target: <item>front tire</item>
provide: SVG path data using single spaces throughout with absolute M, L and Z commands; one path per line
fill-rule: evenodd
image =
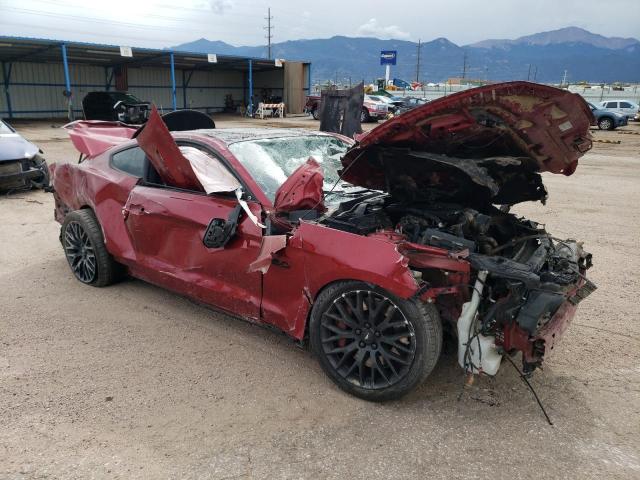
M 417 386 L 431 373 L 439 358 L 442 345 L 442 328 L 438 313 L 433 305 L 400 298 L 380 288 L 363 282 L 348 281 L 334 284 L 323 290 L 316 300 L 311 314 L 310 327 L 311 347 L 326 374 L 344 391 L 369 401 L 384 401 L 400 398 Z
M 319 108 L 318 110 L 318 108 L 314 108 L 311 113 L 314 120 L 320 120 Z
M 598 122 L 598 125 L 599 129 L 604 130 L 613 130 L 614 126 L 614 124 L 613 120 L 607 117 L 603 117 L 605 118 L 601 118 Z
M 74 275 L 80 282 L 97 287 L 105 287 L 115 282 L 119 273 L 119 266 L 113 259 L 106 248 L 100 226 L 93 212 L 87 208 L 69 213 L 66 217 L 61 228 L 60 239 L 69 265 Z
M 371 119 L 371 118 L 367 109 L 365 108 L 363 108 L 361 112 L 361 116 L 360 117 L 361 123 L 366 123 L 370 121 Z

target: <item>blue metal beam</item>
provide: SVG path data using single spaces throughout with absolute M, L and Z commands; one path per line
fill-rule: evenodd
M 175 67 L 174 58 L 174 53 L 170 51 L 170 71 L 171 75 L 172 93 L 172 106 L 174 111 L 177 110 L 176 89 Z
M 8 113 L 9 118 L 13 118 L 13 113 L 12 109 L 11 98 L 9 90 L 9 86 L 11 74 L 13 63 L 2 62 L 2 71 L 4 87 L 7 107 Z
M 253 117 L 253 78 L 252 65 L 252 61 L 250 58 L 248 61 L 248 73 L 249 95 L 249 101 L 248 110 L 249 116 Z
M 65 90 L 64 94 L 68 101 L 68 117 L 71 122 L 74 118 L 72 104 L 72 99 L 71 84 L 70 79 L 68 62 L 66 49 L 66 45 L 63 43 L 61 46 L 63 63 L 65 80 Z

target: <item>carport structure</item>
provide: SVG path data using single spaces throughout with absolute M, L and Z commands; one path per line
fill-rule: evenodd
M 304 105 L 304 94 L 309 90 L 310 66 L 308 62 L 287 61 L 282 63 L 267 59 L 179 51 L 26 38 L 0 36 L 0 58 L 4 94 L 0 96 L 0 118 L 42 118 L 65 117 L 70 119 L 82 117 L 81 100 L 90 91 L 127 91 L 146 101 L 152 101 L 163 111 L 190 108 L 211 113 L 239 108 L 254 111 L 258 102 L 269 97 L 283 98 L 289 113 L 300 113 Z

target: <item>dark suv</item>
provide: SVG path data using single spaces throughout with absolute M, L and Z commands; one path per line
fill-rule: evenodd
M 96 92 L 89 92 L 84 98 L 82 103 L 85 119 L 93 120 L 121 121 L 127 123 L 137 124 L 146 122 L 150 109 L 150 103 L 141 101 L 133 95 L 125 92 L 94 91 Z

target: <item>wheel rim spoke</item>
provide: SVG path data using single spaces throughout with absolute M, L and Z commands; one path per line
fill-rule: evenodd
M 63 244 L 65 255 L 72 270 L 77 278 L 84 283 L 90 283 L 96 278 L 97 270 L 97 262 L 94 248 L 88 235 L 80 223 L 76 222 L 70 222 L 66 228 L 63 237 Z
M 373 390 L 389 387 L 405 377 L 412 366 L 416 351 L 414 327 L 407 319 L 402 311 L 392 300 L 380 293 L 370 290 L 354 290 L 345 293 L 335 299 L 322 316 L 320 321 L 321 329 L 320 338 L 322 351 L 337 374 L 349 382 L 364 389 Z

